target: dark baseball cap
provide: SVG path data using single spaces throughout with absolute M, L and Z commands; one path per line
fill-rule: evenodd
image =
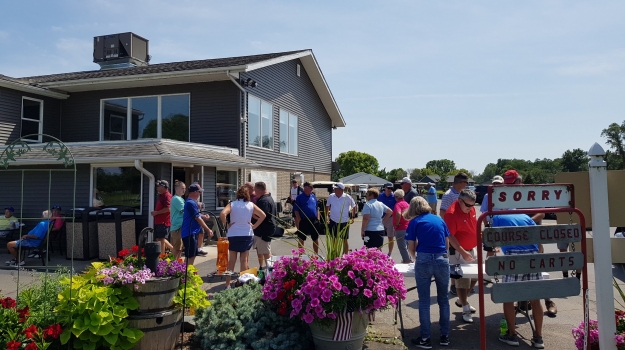
M 169 183 L 165 180 L 157 180 L 156 182 L 156 186 L 161 186 L 165 188 L 169 188 Z
M 384 187 L 387 188 L 392 188 L 395 186 L 390 182 L 386 182 L 388 183 L 385 183 Z
M 190 193 L 195 192 L 202 192 L 204 191 L 199 184 L 195 184 L 190 185 L 188 189 L 189 194 Z
M 10 210 L 8 211 L 13 212 L 15 211 L 14 207 L 11 206 L 3 208 L 6 210 Z
M 306 182 L 302 185 L 305 187 L 313 187 L 310 182 Z
M 56 205 L 55 205 L 50 209 L 56 209 L 60 211 L 62 210 L 60 206 Z

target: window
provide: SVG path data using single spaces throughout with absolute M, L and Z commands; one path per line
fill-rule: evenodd
M 238 175 L 237 171 L 217 170 L 216 173 L 216 182 L 217 204 L 217 209 L 223 208 L 231 201 L 235 200 L 236 196 L 236 192 L 238 187 L 238 183 L 237 179 Z
M 20 135 L 24 141 L 31 142 L 42 142 L 41 136 L 36 134 L 41 134 L 43 129 L 42 127 L 43 121 L 43 101 L 41 100 L 26 97 L 22 97 L 22 104 L 21 127 L 21 133 Z M 25 137 L 25 136 L 30 135 L 32 136 Z
M 297 155 L 298 149 L 298 117 L 284 110 L 280 110 L 280 152 L 290 154 Z
M 170 95 L 126 98 L 103 100 L 102 105 L 102 140 L 131 140 L 145 138 L 166 138 L 181 141 L 189 141 L 190 95 L 185 93 L 180 95 Z
M 273 109 L 272 105 L 253 96 L 249 96 L 248 101 L 248 144 L 254 146 L 270 149 L 273 149 L 273 132 L 272 128 L 273 122 L 272 113 L 273 115 Z
M 142 174 L 134 167 L 93 167 L 93 192 L 92 205 L 106 206 L 108 207 L 123 206 L 134 207 L 137 213 L 141 213 L 141 204 Z

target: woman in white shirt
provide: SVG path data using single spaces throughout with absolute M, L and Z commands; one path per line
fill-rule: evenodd
M 228 231 L 227 235 L 229 243 L 229 249 L 228 270 L 233 272 L 239 254 L 240 256 L 240 272 L 248 269 L 249 252 L 253 245 L 253 230 L 257 228 L 267 216 L 260 208 L 250 201 L 250 194 L 247 186 L 241 186 L 236 193 L 236 200 L 230 203 L 224 208 L 220 214 L 220 218 L 223 224 L 228 227 Z M 226 286 L 230 287 L 230 277 L 226 276 Z M 227 215 L 230 214 L 230 223 L 227 225 Z M 256 222 L 252 225 L 252 217 L 256 218 Z

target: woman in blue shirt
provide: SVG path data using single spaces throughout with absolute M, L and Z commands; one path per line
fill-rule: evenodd
M 405 239 L 408 243 L 408 251 L 415 261 L 415 272 L 419 301 L 420 337 L 411 341 L 419 347 L 427 349 L 432 348 L 431 341 L 430 300 L 430 288 L 432 276 L 434 278 L 437 291 L 437 301 L 439 306 L 440 316 L 439 322 L 440 328 L 440 345 L 449 346 L 450 312 L 448 297 L 448 291 L 450 276 L 448 253 L 448 238 L 450 233 L 444 221 L 438 216 L 431 213 L 432 209 L 424 197 L 414 197 L 404 215 L 406 220 L 411 220 L 406 231 Z
M 379 248 L 383 245 L 384 229 L 384 222 L 392 220 L 392 209 L 376 199 L 379 197 L 379 191 L 375 188 L 369 188 L 366 193 L 366 197 L 367 201 L 364 206 L 362 211 L 363 217 L 361 232 L 361 235 L 367 248 Z

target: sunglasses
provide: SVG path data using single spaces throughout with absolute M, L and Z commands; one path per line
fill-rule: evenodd
M 476 204 L 469 204 L 462 199 L 458 199 L 467 207 L 470 208 L 474 206 Z

